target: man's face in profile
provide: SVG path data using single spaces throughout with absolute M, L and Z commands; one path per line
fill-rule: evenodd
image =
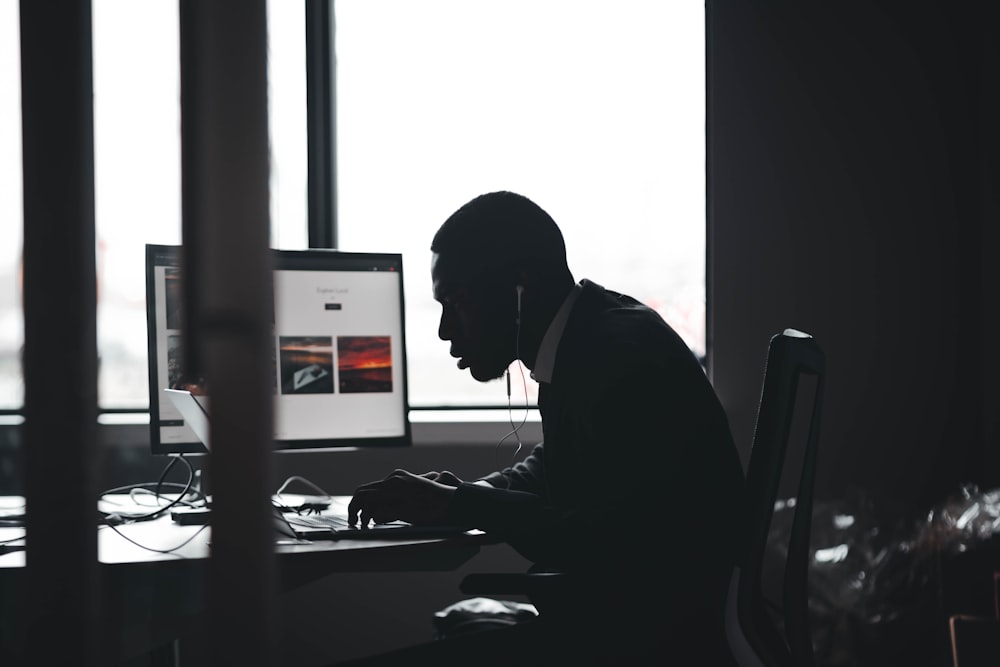
M 450 265 L 447 258 L 435 253 L 432 258 L 433 296 L 443 306 L 438 331 L 439 338 L 451 343 L 450 354 L 459 360 L 458 365 L 460 369 L 468 368 L 475 379 L 483 382 L 501 377 L 516 355 L 516 295 L 509 281 L 482 275 L 470 278 L 467 271 L 461 271 Z

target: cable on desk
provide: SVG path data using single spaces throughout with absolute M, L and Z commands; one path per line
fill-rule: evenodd
M 132 539 L 119 530 L 117 526 L 112 524 L 107 525 L 111 529 L 124 539 L 136 546 L 145 550 L 157 553 L 161 553 L 165 554 L 170 553 L 188 544 L 204 530 L 209 526 L 207 524 L 202 525 L 189 537 L 179 544 L 168 549 L 158 549 L 146 546 Z
M 151 496 L 155 501 L 172 502 L 192 508 L 202 507 L 206 504 L 204 499 L 192 501 L 179 497 L 175 499 L 166 498 L 157 492 L 140 486 L 136 486 L 130 490 L 128 494 L 131 502 L 136 505 L 147 507 L 162 507 L 162 505 L 148 504 L 144 504 L 141 499 L 142 496 Z M 179 483 L 166 483 L 166 485 L 176 488 L 184 489 L 186 485 Z
M 288 486 L 294 482 L 299 482 L 308 486 L 313 490 L 319 493 L 315 494 L 327 500 L 324 502 L 304 502 L 295 506 L 289 505 L 279 500 L 272 500 L 274 506 L 282 512 L 311 513 L 318 513 L 329 506 L 329 501 L 333 497 L 320 487 L 306 478 L 299 476 L 290 476 L 282 483 L 274 495 L 279 499 Z
M 165 486 L 183 488 L 177 497 L 169 500 L 166 505 L 161 506 L 148 513 L 124 513 L 111 512 L 102 513 L 105 523 L 112 526 L 141 521 L 151 520 L 158 517 L 173 507 L 182 504 L 189 506 L 202 506 L 206 503 L 206 499 L 200 491 L 196 493 L 196 497 L 201 499 L 200 503 L 193 503 L 185 499 L 190 493 L 193 485 L 194 471 L 189 462 L 180 455 L 172 458 L 155 484 L 149 483 L 143 483 L 125 486 L 107 490 L 102 493 L 101 497 L 115 493 L 129 492 L 130 498 L 134 498 L 133 493 L 140 491 L 150 492 L 147 487 L 153 485 L 154 489 L 151 493 L 158 499 L 164 499 L 160 493 L 161 488 Z M 188 469 L 188 480 L 183 484 L 163 481 L 166 474 L 179 459 Z
M 157 497 L 161 496 L 160 492 L 165 480 L 166 476 L 176 462 L 181 461 L 187 466 L 188 472 L 188 480 L 185 492 L 180 496 L 183 497 L 192 484 L 194 473 L 193 469 L 189 462 L 180 455 L 172 458 L 161 473 L 157 481 L 154 492 Z
M 25 542 L 26 534 L 26 529 L 21 535 L 0 540 L 0 555 L 15 551 L 25 550 L 26 546 Z M 0 527 L 11 528 L 20 528 L 25 529 L 25 514 L 7 515 L 0 519 Z M 8 509 L 23 509 L 24 505 L 20 508 L 5 508 Z M 21 544 L 13 544 L 19 542 Z
M 157 518 L 171 508 L 181 504 L 193 507 L 204 506 L 208 501 L 200 491 L 194 492 L 196 498 L 200 499 L 199 504 L 185 500 L 192 488 L 195 475 L 192 466 L 182 455 L 172 458 L 161 474 L 152 491 L 147 488 L 151 483 L 132 485 L 106 491 L 101 495 L 129 491 L 130 498 L 135 499 L 134 494 L 141 492 L 151 493 L 157 500 L 166 500 L 161 494 L 162 487 L 182 487 L 180 494 L 164 505 L 151 512 L 135 515 L 121 515 L 117 513 L 109 513 L 105 515 L 105 524 L 125 540 L 142 549 L 157 553 L 170 553 L 188 544 L 207 528 L 208 524 L 203 525 L 184 541 L 168 549 L 159 549 L 144 545 L 123 533 L 118 526 Z M 188 469 L 188 480 L 183 484 L 164 481 L 165 476 L 179 459 Z
M 196 489 L 192 491 L 193 470 L 189 462 L 181 456 L 173 457 L 171 462 L 167 465 L 157 482 L 146 482 L 118 487 L 106 490 L 100 495 L 118 494 L 128 492 L 131 499 L 135 501 L 135 493 L 147 493 L 157 498 L 162 498 L 161 487 L 180 488 L 186 491 L 176 501 L 182 504 L 192 507 L 204 506 L 207 501 L 206 497 L 201 491 Z M 184 483 L 167 482 L 163 481 L 166 474 L 179 458 L 188 468 L 188 480 Z M 190 492 L 198 501 L 192 502 L 185 498 Z M 164 499 L 171 503 L 176 499 Z M 153 487 L 152 491 L 149 487 Z
M 8 545 L 14 542 L 20 541 L 25 539 L 27 535 L 21 535 L 16 537 L 4 539 L 5 540 L 0 540 L 0 545 Z

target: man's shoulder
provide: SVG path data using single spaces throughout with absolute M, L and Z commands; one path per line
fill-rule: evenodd
M 591 357 L 605 353 L 615 356 L 628 356 L 629 351 L 638 354 L 651 353 L 670 356 L 689 353 L 688 347 L 657 311 L 628 295 L 608 289 L 591 281 L 583 280 L 581 284 L 583 288 L 571 325 L 571 334 L 576 340 L 576 350 Z
M 633 386 L 638 391 L 650 382 L 689 387 L 708 383 L 703 368 L 693 351 L 675 330 L 653 309 L 628 295 L 610 290 L 590 281 L 581 281 L 582 290 L 556 357 L 556 368 L 553 378 L 566 390 L 572 391 L 568 385 L 592 386 L 598 377 L 603 386 Z

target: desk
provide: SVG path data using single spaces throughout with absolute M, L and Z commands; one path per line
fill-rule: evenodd
M 98 567 L 107 636 L 106 643 L 108 654 L 120 658 L 140 655 L 161 646 L 167 646 L 190 625 L 201 622 L 206 565 L 210 554 L 210 527 L 176 525 L 166 516 L 158 519 L 116 527 L 98 526 Z M 288 591 L 333 573 L 360 572 L 453 571 L 478 553 L 481 545 L 491 542 L 482 534 L 472 533 L 443 539 L 387 539 L 326 541 L 309 543 L 277 543 L 275 567 L 280 591 Z M 16 641 L 18 605 L 22 595 L 19 573 L 25 562 L 24 550 L 0 555 L 0 646 L 11 646 Z M 22 528 L 0 528 L 0 542 L 23 535 Z M 0 496 L 0 509 L 16 507 L 19 499 Z M 123 535 L 151 549 L 175 549 L 169 553 L 156 553 L 131 543 Z M 335 502 L 346 502 L 347 498 L 334 498 Z

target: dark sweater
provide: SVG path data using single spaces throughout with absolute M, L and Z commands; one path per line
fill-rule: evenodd
M 476 527 L 503 540 L 541 568 L 577 572 L 621 591 L 626 586 L 642 586 L 641 594 L 677 600 L 679 604 L 718 608 L 733 561 L 733 521 L 743 482 L 742 468 L 723 409 L 697 358 L 656 312 L 630 298 L 585 280 L 557 349 L 551 384 L 539 384 L 539 402 L 544 440 L 520 463 L 484 478 L 493 486 L 461 484 L 450 507 L 451 521 Z

